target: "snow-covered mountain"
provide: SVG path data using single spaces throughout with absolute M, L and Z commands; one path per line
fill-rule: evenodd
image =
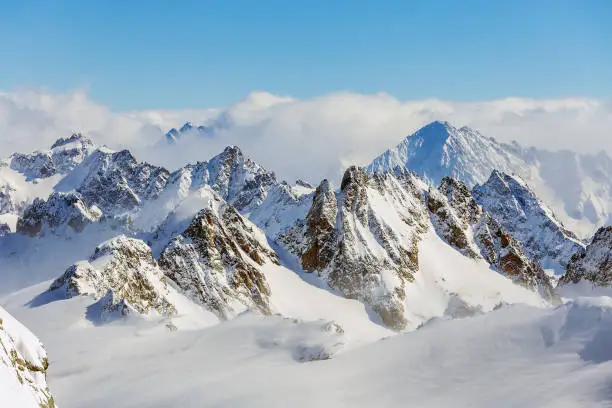
M 437 232 L 451 245 L 467 256 L 473 258 L 482 258 L 499 271 L 522 286 L 538 292 L 545 298 L 554 302 L 558 301 L 551 280 L 544 272 L 539 259 L 533 256 L 520 240 L 515 238 L 515 233 L 504 224 L 499 223 L 487 210 L 479 205 L 464 183 L 449 177 L 444 177 L 438 190 L 430 189 L 427 196 L 427 206 L 431 213 L 432 220 Z
M 377 314 L 385 325 L 396 330 L 416 327 L 434 315 L 454 315 L 457 309 L 474 313 L 490 310 L 500 302 L 534 302 L 538 290 L 546 299 L 553 300 L 555 296 L 552 284 L 542 270 L 525 255 L 519 243 L 507 237 L 504 231 L 476 203 L 465 186 L 459 194 L 465 194 L 460 200 L 448 185 L 443 185 L 442 192 L 431 188 L 413 173 L 381 174 L 370 176 L 361 168 L 351 167 L 345 172 L 339 192 L 335 192 L 326 180 L 316 189 L 312 206 L 304 220 L 299 220 L 294 227 L 279 235 L 277 241 L 296 257 L 304 271 L 314 273 L 327 285 L 347 297 L 361 300 Z M 459 289 L 454 280 L 457 276 L 489 282 L 478 289 L 487 294 L 485 301 L 474 299 L 472 292 Z M 436 242 L 442 242 L 447 249 L 439 254 L 440 258 L 465 258 L 465 264 L 431 266 L 427 253 L 437 246 Z M 507 276 L 532 292 L 523 289 L 516 285 L 505 285 L 511 281 L 499 274 Z M 458 204 L 462 200 L 472 201 L 466 207 Z M 452 278 L 446 275 L 454 270 L 458 274 Z M 449 204 L 446 195 L 454 198 Z
M 166 141 L 169 143 L 177 143 L 175 142 L 186 134 L 191 133 L 203 136 L 210 136 L 212 131 L 210 127 L 202 125 L 195 125 L 190 122 L 186 122 L 184 125 L 179 128 L 173 128 L 168 131 L 165 135 Z
M 598 154 L 582 154 L 566 151 L 553 151 L 523 147 L 514 142 L 509 144 L 499 142 L 467 127 L 457 128 L 446 122 L 432 122 L 408 137 L 396 146 L 374 159 L 368 167 L 368 172 L 391 172 L 398 168 L 408 168 L 437 186 L 443 177 L 450 176 L 467 184 L 469 188 L 486 182 L 493 170 L 520 176 L 532 187 L 539 197 L 553 209 L 555 213 L 568 228 L 583 236 L 590 236 L 596 228 L 608 223 L 612 208 L 612 160 L 603 151 Z
M 34 236 L 48 232 L 61 234 L 65 231 L 57 231 L 56 228 L 70 228 L 77 232 L 82 231 L 87 225 L 100 219 L 102 213 L 96 205 L 88 205 L 80 194 L 75 192 L 63 193 L 58 193 L 54 192 L 46 200 L 39 198 L 34 199 L 33 203 L 25 208 L 22 216 L 18 220 L 16 229 L 18 233 Z
M 71 365 L 63 366 L 56 378 L 67 401 L 84 401 L 66 396 L 75 372 L 83 371 L 83 382 L 107 378 L 103 368 L 90 368 L 90 360 L 75 368 L 77 358 L 98 349 L 104 354 L 99 361 L 123 359 L 139 363 L 117 344 L 131 345 L 134 355 L 151 350 L 165 367 L 167 356 L 179 356 L 198 345 L 210 347 L 223 337 L 223 347 L 237 346 L 236 373 L 241 373 L 261 353 L 282 362 L 286 353 L 294 363 L 348 356 L 356 348 L 402 332 L 422 333 L 458 319 L 493 322 L 480 315 L 492 313 L 514 321 L 509 327 L 534 335 L 535 341 L 566 346 L 575 340 L 556 339 L 560 329 L 548 326 L 574 312 L 608 314 L 608 305 L 574 305 L 546 318 L 547 308 L 562 301 L 545 267 L 562 272 L 568 260 L 571 269 L 591 280 L 585 264 L 606 275 L 608 242 L 601 232 L 588 247 L 559 222 L 527 182 L 496 169 L 485 175 L 485 167 L 495 164 L 490 155 L 505 155 L 502 145 L 469 130 L 452 128 L 446 124 L 432 124 L 442 147 L 421 161 L 422 170 L 408 171 L 405 159 L 390 151 L 375 168 L 348 167 L 338 189 L 325 179 L 316 188 L 300 179 L 294 186 L 277 179 L 274 173 L 251 160 L 237 146 L 229 146 L 210 160 L 189 164 L 174 171 L 137 160 L 128 150 L 116 151 L 94 145 L 78 135 L 55 143 L 50 152 L 15 156 L 0 171 L 13 177 L 3 202 L 19 203 L 4 206 L 0 236 L 0 303 L 36 328 Z M 474 164 L 468 157 L 494 145 L 500 149 Z M 441 150 L 447 159 L 436 171 L 424 170 Z M 516 326 L 527 314 L 544 319 L 526 328 Z M 224 372 L 225 363 L 211 363 L 211 373 Z M 97 393 L 91 406 L 102 406 L 107 397 Z M 481 332 L 491 334 L 476 323 L 463 323 Z M 424 135 L 414 149 L 430 142 Z M 67 341 L 75 350 L 62 350 Z M 160 399 L 157 404 L 180 402 Z M 187 364 L 192 374 L 201 371 Z M 541 349 L 529 343 L 528 350 Z
M 50 300 L 69 298 L 81 295 L 90 296 L 96 302 L 87 307 L 87 318 L 94 323 L 103 323 L 132 314 L 141 316 L 169 318 L 179 313 L 186 313 L 189 303 L 171 286 L 167 283 L 163 273 L 152 258 L 151 249 L 142 241 L 121 235 L 97 246 L 89 259 L 79 262 L 68 267 L 64 274 L 56 279 L 50 286 L 47 294 Z M 45 301 L 43 296 L 38 303 Z
M 499 222 L 509 234 L 522 243 L 528 255 L 542 264 L 544 268 L 551 269 L 561 276 L 565 271 L 568 262 L 573 254 L 584 248 L 584 244 L 570 231 L 565 228 L 555 217 L 551 210 L 540 200 L 525 182 L 516 176 L 511 176 L 494 170 L 484 184 L 475 186 L 473 190 L 473 194 L 477 202 Z
M 315 191 L 303 181 L 293 188 L 247 157 L 234 145 L 208 161 L 188 165 L 171 173 L 163 168 L 139 162 L 127 151 L 114 152 L 106 148 L 96 148 L 57 183 L 47 200 L 37 199 L 24 210 L 17 224 L 17 232 L 34 238 L 50 233 L 72 239 L 85 230 L 95 236 L 97 230 L 140 237 L 148 242 L 153 259 L 141 249 L 143 266 L 151 263 L 185 296 L 225 320 L 245 308 L 270 313 L 274 310 L 269 301 L 270 291 L 262 269 L 263 264 L 298 261 L 298 271 L 317 272 L 318 283 L 351 299 L 358 299 L 377 314 L 385 326 L 398 330 L 416 327 L 432 317 L 452 312 L 448 308 L 459 303 L 470 310 L 490 310 L 501 302 L 544 303 L 537 293 L 549 300 L 554 298 L 554 291 L 535 263 L 526 256 L 519 243 L 504 237 L 503 229 L 479 208 L 468 208 L 444 197 L 454 195 L 451 191 L 433 189 L 412 172 L 369 176 L 362 168 L 352 167 L 347 170 L 338 192 L 325 180 Z M 492 277 L 490 298 L 486 301 L 473 301 L 444 280 L 438 281 L 420 269 L 419 254 L 428 231 L 436 232 L 461 256 L 465 255 L 475 263 L 473 267 Z M 424 291 L 435 291 L 438 299 L 430 310 L 420 310 L 416 305 L 422 293 L 411 288 L 421 275 L 436 282 Z M 120 295 L 116 285 L 96 283 L 96 297 L 129 310 L 131 302 Z M 79 267 L 66 265 L 71 274 L 106 275 L 112 268 L 91 266 L 95 255 Z M 443 231 L 464 234 L 465 248 Z M 267 239 L 279 250 L 278 254 L 268 246 Z M 502 275 L 489 271 L 490 265 Z M 138 271 L 128 271 L 125 276 L 131 276 Z M 527 290 L 512 284 L 511 279 Z
M 71 137 L 58 139 L 49 150 L 26 154 L 16 153 L 5 159 L 0 161 L 0 222 L 6 222 L 14 232 L 18 215 L 23 211 L 24 207 L 36 198 L 45 199 L 54 189 L 55 184 L 82 162 L 85 158 L 95 150 L 95 146 L 90 139 L 80 134 L 73 134 Z
M 566 273 L 560 280 L 560 285 L 567 285 L 583 283 L 587 283 L 591 285 L 609 288 L 612 284 L 612 226 L 600 228 L 595 234 L 587 247 L 574 254 L 569 262 Z
M 49 362 L 46 352 L 38 338 L 5 310 L 0 306 L 0 406 L 9 408 L 56 408 L 55 403 L 47 385 L 46 379 Z

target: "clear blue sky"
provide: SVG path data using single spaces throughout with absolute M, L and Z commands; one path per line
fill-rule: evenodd
M 257 89 L 299 97 L 308 97 L 336 91 L 387 92 L 404 100 L 431 97 L 459 100 L 478 100 L 510 96 L 543 97 L 583 96 L 612 99 L 612 0 L 553 0 L 339 1 L 299 0 L 140 1 L 0 0 L 0 91 L 22 86 L 39 86 L 58 91 L 87 86 L 91 97 L 116 109 L 207 107 L 226 105 Z

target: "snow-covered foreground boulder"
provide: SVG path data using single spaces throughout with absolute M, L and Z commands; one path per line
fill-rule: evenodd
M 47 385 L 46 377 L 49 364 L 46 353 L 37 337 L 3 309 L 0 306 L 0 406 L 8 408 L 55 408 L 54 400 Z

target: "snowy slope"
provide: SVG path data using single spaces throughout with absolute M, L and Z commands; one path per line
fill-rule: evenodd
M 373 160 L 368 167 L 369 172 L 391 172 L 398 167 L 410 169 L 436 185 L 446 176 L 457 178 L 471 187 L 485 182 L 494 169 L 512 175 L 518 175 L 534 188 L 538 196 L 550 206 L 568 228 L 583 236 L 590 236 L 596 228 L 608 222 L 612 209 L 612 160 L 603 152 L 595 155 L 574 153 L 567 151 L 552 151 L 522 147 L 516 143 L 509 144 L 501 143 L 468 127 L 456 128 L 446 122 L 433 122 L 408 137 L 394 148 L 388 150 Z
M 354 165 L 346 171 L 338 191 L 325 179 L 316 189 L 301 180 L 291 187 L 231 146 L 210 160 L 189 165 L 172 172 L 137 160 L 128 152 L 97 148 L 67 164 L 66 172 L 36 181 L 60 177 L 45 197 L 21 208 L 16 234 L 3 227 L 0 237 L 0 304 L 33 329 L 49 348 L 54 361 L 48 377 L 61 407 L 263 406 L 405 406 L 408 401 L 417 406 L 607 406 L 610 400 L 605 379 L 612 371 L 606 349 L 612 317 L 612 299 L 576 300 L 553 310 L 552 303 L 559 300 L 539 263 L 533 240 L 564 244 L 556 254 L 564 257 L 577 242 L 523 183 L 501 192 L 493 186 L 473 192 L 456 179 L 444 178 L 439 188 L 395 165 L 408 157 L 389 153 L 379 164 L 394 171 L 370 174 Z M 448 124 L 433 125 L 435 137 L 422 169 L 441 151 L 444 161 L 426 177 L 431 181 L 456 168 L 456 177 L 488 177 L 469 167 L 477 163 L 482 170 L 495 162 L 479 152 L 495 142 L 466 129 L 452 130 Z M 22 186 L 38 185 L 27 179 L 49 161 L 37 155 L 23 163 Z M 606 239 L 602 245 L 592 245 L 594 264 L 607 263 Z M 71 145 L 75 141 L 59 141 L 52 150 Z M 432 141 L 421 136 L 423 147 Z M 505 147 L 495 153 L 505 157 Z
M 38 338 L 0 306 L 0 406 L 9 408 L 55 408 L 54 400 L 48 388 L 46 379 L 49 362 L 45 351 Z
M 94 328 L 81 322 L 82 317 L 72 303 L 79 299 L 45 305 L 41 311 L 22 307 L 35 290 L 21 292 L 2 300 L 3 304 L 23 321 L 40 332 L 53 358 L 48 380 L 62 407 L 160 407 L 174 406 L 263 407 L 278 406 L 311 407 L 405 407 L 407 401 L 418 407 L 509 407 L 526 406 L 551 407 L 608 407 L 611 401 L 607 382 L 612 372 L 611 354 L 605 344 L 611 341 L 609 328 L 612 323 L 612 302 L 610 298 L 577 300 L 553 310 L 525 306 L 503 307 L 488 314 L 449 321 L 432 322 L 419 330 L 358 347 L 346 347 L 327 361 L 303 362 L 304 352 L 331 346 L 344 339 L 336 333 L 321 331 L 322 323 L 302 323 L 276 317 L 263 318 L 249 313 L 227 323 L 202 330 L 169 332 L 150 326 L 146 321 L 139 324 L 114 324 Z

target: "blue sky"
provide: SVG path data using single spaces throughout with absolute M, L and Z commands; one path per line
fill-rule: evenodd
M 296 1 L 256 0 L 229 1 L 61 1 L 0 1 L 0 91 L 33 86 L 58 91 L 87 87 L 92 98 L 115 109 L 210 107 L 230 104 L 256 89 L 303 98 L 339 91 L 370 93 L 386 92 L 402 99 L 438 98 L 457 100 L 481 100 L 512 96 L 547 98 L 578 96 L 612 98 L 612 0 L 458 1 Z

